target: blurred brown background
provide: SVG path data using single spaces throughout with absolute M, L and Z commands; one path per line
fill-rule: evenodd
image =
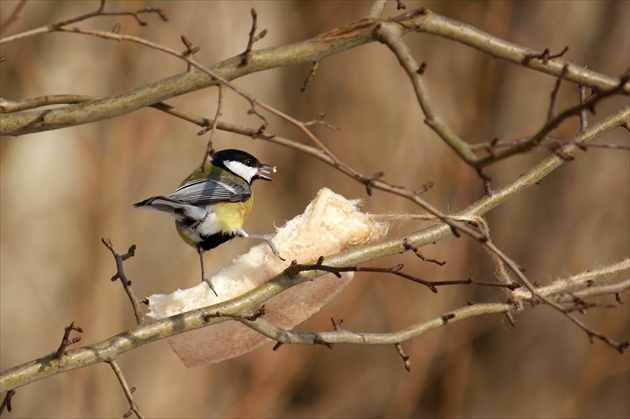
M 118 360 L 146 416 L 157 417 L 629 417 L 629 358 L 598 342 L 590 345 L 585 333 L 546 306 L 519 315 L 515 329 L 503 317 L 483 317 L 450 325 L 402 345 L 413 363 L 408 374 L 393 347 L 336 346 L 332 351 L 322 347 L 286 346 L 273 353 L 271 344 L 228 362 L 187 370 L 163 341 L 127 353 Z M 151 195 L 170 193 L 201 159 L 208 136 L 197 137 L 198 127 L 148 108 L 110 121 L 1 140 L 1 370 L 55 351 L 66 325 L 73 320 L 84 329 L 82 344 L 97 342 L 135 325 L 121 285 L 109 282 L 116 265 L 99 238 L 110 237 L 120 253 L 135 242 L 138 254 L 124 265 L 140 297 L 198 284 L 197 253 L 182 243 L 168 217 L 131 209 L 132 204 Z M 300 65 L 253 74 L 235 82 L 257 98 L 299 119 L 310 120 L 322 111 L 339 132 L 317 127 L 314 132 L 343 160 L 367 175 L 384 170 L 388 181 L 415 189 L 430 180 L 436 184 L 425 199 L 445 211 L 457 211 L 484 194 L 479 178 L 426 127 L 407 78 L 386 46 L 375 43 L 325 59 L 308 92 L 299 93 L 310 66 Z M 627 152 L 591 149 L 544 180 L 487 215 L 496 244 L 527 269 L 528 278 L 541 283 L 621 260 L 630 254 L 629 197 L 630 166 Z M 423 33 L 405 36 L 418 61 L 428 62 L 427 77 L 438 110 L 460 136 L 472 142 L 525 137 L 536 132 L 545 121 L 554 78 L 498 60 L 453 42 Z M 108 11 L 161 6 L 171 19 L 167 24 L 147 15 L 148 27 L 139 27 L 131 17 L 100 17 L 80 25 L 107 30 L 120 21 L 122 30 L 183 51 L 179 36 L 186 35 L 201 49 L 196 59 L 208 65 L 243 52 L 249 31 L 251 6 L 258 10 L 259 27 L 270 31 L 256 49 L 303 40 L 366 15 L 371 2 L 153 1 L 108 2 Z M 527 2 L 428 2 L 406 1 L 408 9 L 423 6 L 525 47 L 556 52 L 569 45 L 565 58 L 608 75 L 619 76 L 630 64 L 629 3 L 621 1 Z M 13 100 L 60 93 L 110 95 L 181 72 L 185 66 L 176 59 L 139 46 L 68 34 L 49 34 L 2 46 L 1 97 Z M 256 206 L 245 227 L 251 232 L 265 232 L 298 214 L 322 186 L 352 198 L 365 198 L 365 209 L 375 213 L 415 212 L 418 208 L 382 193 L 367 198 L 363 187 L 319 162 L 279 146 L 220 132 L 215 138 L 216 148 L 241 148 L 280 168 L 273 183 L 256 184 Z M 361 275 L 341 295 L 298 330 L 330 330 L 330 317 L 343 318 L 346 330 L 391 331 L 465 305 L 467 301 L 502 301 L 500 291 L 463 286 L 440 288 L 439 294 L 392 277 Z M 46 379 L 18 390 L 10 417 L 121 417 L 129 408 L 110 366 L 98 365 Z M 443 268 L 406 254 L 372 263 L 383 267 L 405 262 L 407 272 L 432 280 L 466 279 L 493 280 L 494 269 L 484 251 L 472 239 L 451 237 L 421 251 L 427 256 L 448 262 Z M 98 2 L 31 1 L 7 34 L 22 31 L 97 9 Z M 589 311 L 583 321 L 617 340 L 628 340 L 628 310 L 627 306 Z M 506 184 L 548 153 L 539 151 L 498 164 L 488 171 L 496 188 Z M 218 91 L 211 89 L 172 99 L 168 103 L 203 116 L 214 116 Z M 255 243 L 239 239 L 206 254 L 206 266 L 213 272 Z M 222 114 L 225 121 L 256 127 L 261 121 L 247 114 L 248 104 L 229 92 Z M 268 131 L 305 141 L 292 127 L 273 118 Z M 627 98 L 615 98 L 598 107 L 594 122 L 627 103 Z M 564 83 L 558 105 L 565 107 L 577 102 L 577 87 Z M 598 141 L 628 145 L 628 133 L 618 128 Z M 570 139 L 579 126 L 575 118 L 553 134 Z M 19 2 L 2 0 L 0 10 L 3 21 Z M 383 16 L 399 14 L 391 1 Z M 393 229 L 392 234 L 419 228 L 415 225 Z

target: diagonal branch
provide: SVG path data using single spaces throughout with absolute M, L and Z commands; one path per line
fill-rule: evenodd
M 620 79 L 601 74 L 559 57 L 551 58 L 550 53 L 545 54 L 501 39 L 468 24 L 454 20 L 426 10 L 424 16 L 420 18 L 401 21 L 400 24 L 404 26 L 412 25 L 411 29 L 420 32 L 439 36 L 453 40 L 500 59 L 557 77 L 564 77 L 568 81 L 595 89 L 606 90 L 615 88 L 619 83 Z M 623 87 L 623 92 L 630 95 L 630 83 L 626 82 Z M 397 17 L 391 20 L 398 21 Z
M 109 364 L 117 378 L 129 403 L 130 407 L 130 412 L 134 412 L 139 419 L 143 419 L 145 417 L 141 411 L 138 405 L 133 396 L 133 392 L 135 391 L 135 387 L 129 387 L 129 386 L 118 364 L 115 360 L 113 360 L 106 362 Z M 128 415 L 123 416 L 128 418 Z
M 378 40 L 379 36 L 376 32 L 380 25 L 394 23 L 400 26 L 400 36 L 412 31 L 429 33 L 453 39 L 492 55 L 557 77 L 562 75 L 562 69 L 567 65 L 566 80 L 603 91 L 612 89 L 619 85 L 619 80 L 584 68 L 560 58 L 543 59 L 540 53 L 509 43 L 473 27 L 441 16 L 422 8 L 388 19 L 362 19 L 301 42 L 251 52 L 247 66 L 240 65 L 243 56 L 239 55 L 206 68 L 228 81 L 253 73 L 292 64 L 319 61 L 325 57 Z M 19 135 L 79 125 L 120 116 L 176 96 L 219 84 L 217 80 L 201 72 L 185 72 L 126 92 L 91 102 L 41 111 L 24 111 L 7 114 L 3 113 L 0 119 L 0 135 Z M 109 32 L 109 39 L 138 42 L 139 38 Z M 47 31 L 81 32 L 79 28 L 59 26 L 48 27 Z M 621 89 L 625 95 L 630 93 L 630 83 L 625 83 Z M 150 42 L 142 40 L 147 46 Z M 0 43 L 7 42 L 5 37 Z

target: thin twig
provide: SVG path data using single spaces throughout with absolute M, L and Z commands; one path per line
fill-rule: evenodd
M 10 412 L 12 411 L 12 400 L 16 392 L 14 389 L 8 390 L 0 406 L 0 414 L 2 414 L 6 408 L 7 411 Z
M 410 357 L 404 353 L 401 343 L 395 343 L 395 347 L 398 353 L 403 361 L 405 369 L 409 372 L 411 371 L 411 366 Z
M 491 185 L 490 183 L 492 179 L 484 173 L 483 169 L 481 168 L 477 168 L 476 171 L 479 177 L 481 178 L 483 186 L 484 186 L 485 194 L 488 196 L 492 195 L 492 190 Z
M 183 35 L 182 34 L 181 39 L 184 44 L 186 48 L 181 54 L 182 57 L 192 58 L 195 53 L 197 53 L 200 49 L 200 47 L 196 46 L 193 45 L 189 38 Z M 192 67 L 191 63 L 187 62 L 187 71 L 189 72 L 191 71 L 193 67 Z
M 561 52 L 555 54 L 551 54 L 549 48 L 545 48 L 545 50 L 541 53 L 535 53 L 529 54 L 525 57 L 524 62 L 527 63 L 534 59 L 541 60 L 543 65 L 548 65 L 550 60 L 561 57 L 569 50 L 569 46 L 565 46 Z M 563 71 L 564 73 L 564 68 Z
M 208 156 L 213 153 L 213 139 L 219 123 L 219 119 L 222 115 L 221 111 L 223 106 L 226 86 L 222 84 L 219 87 L 219 95 L 217 104 L 217 108 L 214 119 L 210 128 L 210 133 L 207 144 L 205 153 L 201 163 L 200 167 L 203 168 L 206 162 Z M 204 133 L 203 129 L 199 134 L 200 135 Z
M 21 0 L 16 6 L 9 16 L 0 24 L 0 31 L 6 31 L 14 22 L 18 20 L 20 14 L 26 5 L 27 0 Z
M 168 21 L 168 17 L 163 9 L 151 7 L 140 8 L 134 11 L 108 12 L 104 12 L 105 0 L 100 0 L 100 5 L 96 11 L 87 13 L 79 16 L 56 22 L 50 24 L 6 37 L 0 39 L 0 45 L 24 39 L 28 37 L 51 32 L 68 25 L 89 19 L 94 17 L 105 16 L 133 16 L 137 23 L 142 26 L 146 26 L 148 24 L 141 18 L 141 14 L 146 14 L 156 13 L 164 22 Z
M 59 347 L 53 356 L 53 359 L 61 359 L 65 354 L 66 349 L 71 345 L 77 343 L 81 341 L 81 337 L 79 336 L 70 339 L 70 335 L 72 331 L 76 331 L 79 333 L 83 332 L 82 328 L 78 327 L 79 326 L 74 326 L 74 321 L 72 321 L 68 327 L 64 328 L 64 334 Z
M 446 261 L 439 261 L 435 259 L 425 257 L 419 250 L 417 247 L 413 246 L 408 242 L 406 240 L 405 244 L 405 248 L 414 252 L 415 255 L 423 261 L 430 262 L 434 263 L 440 266 L 444 266 L 446 263 Z
M 557 100 L 561 84 L 563 79 L 568 71 L 568 64 L 563 67 L 563 70 L 561 76 L 557 78 L 555 86 L 551 94 L 551 98 L 548 113 L 547 122 L 550 122 L 553 118 L 556 110 Z
M 320 271 L 332 273 L 340 278 L 342 272 L 361 272 L 384 273 L 391 274 L 425 286 L 435 293 L 438 292 L 437 286 L 458 285 L 469 285 L 473 283 L 472 279 L 463 280 L 441 281 L 428 281 L 412 275 L 402 272 L 404 265 L 402 264 L 387 268 L 372 267 L 352 266 L 332 266 L 323 264 L 324 257 L 320 257 L 318 261 L 314 264 L 299 264 L 294 260 L 289 267 L 285 268 L 285 272 L 291 279 L 301 272 L 312 271 Z
M 587 130 L 588 126 L 588 117 L 586 109 L 583 109 L 580 113 L 580 123 L 581 131 Z M 587 98 L 586 90 L 585 86 L 580 85 L 578 86 L 579 90 L 579 99 L 582 104 L 586 102 Z
M 557 148 L 558 145 L 565 146 L 577 146 L 583 151 L 593 148 L 619 150 L 625 150 L 630 151 L 630 146 L 626 145 L 602 143 L 592 144 L 587 145 L 573 140 L 568 140 L 546 136 L 536 148 Z M 513 140 L 505 141 L 496 141 L 494 140 L 488 143 L 480 143 L 470 146 L 474 150 L 485 149 L 491 153 L 490 149 L 499 148 L 509 148 L 518 144 L 530 142 L 533 137 L 526 137 Z M 586 109 L 581 112 L 586 112 Z
M 126 254 L 122 255 L 117 253 L 110 239 L 106 238 L 102 238 L 101 240 L 106 247 L 110 250 L 115 259 L 117 272 L 110 280 L 115 281 L 119 279 L 125 290 L 131 303 L 137 323 L 138 324 L 144 324 L 146 321 L 141 302 L 136 295 L 131 285 L 131 282 L 125 274 L 123 262 L 129 258 L 135 256 L 135 244 L 131 246 Z
M 252 24 L 248 39 L 248 43 L 246 49 L 242 54 L 242 58 L 239 66 L 244 66 L 248 65 L 251 59 L 253 44 L 263 38 L 267 33 L 266 29 L 262 30 L 258 35 L 256 34 L 257 26 L 257 19 L 258 15 L 254 7 L 251 10 Z
M 111 367 L 115 374 L 123 390 L 128 401 L 130 406 L 130 411 L 123 417 L 128 417 L 130 412 L 135 413 L 139 419 L 145 418 L 141 411 L 138 405 L 133 396 L 133 392 L 135 391 L 135 387 L 129 387 L 129 386 L 120 368 L 115 360 L 111 360 L 107 362 Z
M 301 89 L 301 93 L 304 93 L 308 88 L 315 77 L 318 69 L 319 67 L 319 61 L 313 61 L 311 68 L 307 77 L 304 82 L 303 86 Z

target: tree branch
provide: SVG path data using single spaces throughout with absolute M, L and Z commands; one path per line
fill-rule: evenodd
M 594 72 L 559 58 L 546 59 L 544 63 L 540 53 L 509 43 L 473 27 L 441 16 L 422 8 L 388 19 L 362 19 L 301 42 L 251 52 L 247 66 L 240 65 L 242 58 L 241 54 L 207 68 L 227 81 L 268 69 L 299 63 L 319 61 L 323 58 L 380 39 L 376 31 L 383 23 L 395 22 L 400 27 L 401 36 L 411 31 L 425 32 L 453 39 L 492 55 L 560 78 L 566 65 L 566 80 L 600 90 L 615 89 L 621 80 Z M 215 85 L 220 83 L 202 72 L 186 72 L 115 95 L 105 98 L 55 109 L 2 113 L 0 120 L 0 134 L 14 136 L 79 125 L 115 117 L 149 106 L 173 97 Z M 143 43 L 147 45 L 152 43 L 131 36 L 106 32 L 109 39 Z M 59 26 L 51 27 L 47 31 L 82 32 L 80 28 Z M 630 93 L 630 83 L 625 83 L 620 90 L 625 94 Z M 94 35 L 100 31 L 88 31 Z M 0 43 L 8 41 L 4 38 Z
M 112 360 L 107 362 L 110 366 L 114 372 L 122 388 L 129 403 L 130 407 L 130 412 L 124 415 L 124 417 L 128 417 L 131 412 L 134 412 L 139 419 L 146 417 L 142 413 L 133 396 L 133 392 L 135 391 L 135 387 L 129 387 L 129 386 L 118 364 L 115 360 Z

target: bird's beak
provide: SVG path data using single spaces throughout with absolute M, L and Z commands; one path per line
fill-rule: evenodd
M 274 173 L 277 171 L 277 167 L 265 164 L 261 164 L 256 175 L 255 174 L 254 178 L 268 181 L 272 181 L 273 180 L 269 177 L 264 175 L 271 173 L 270 172 L 270 171 Z

